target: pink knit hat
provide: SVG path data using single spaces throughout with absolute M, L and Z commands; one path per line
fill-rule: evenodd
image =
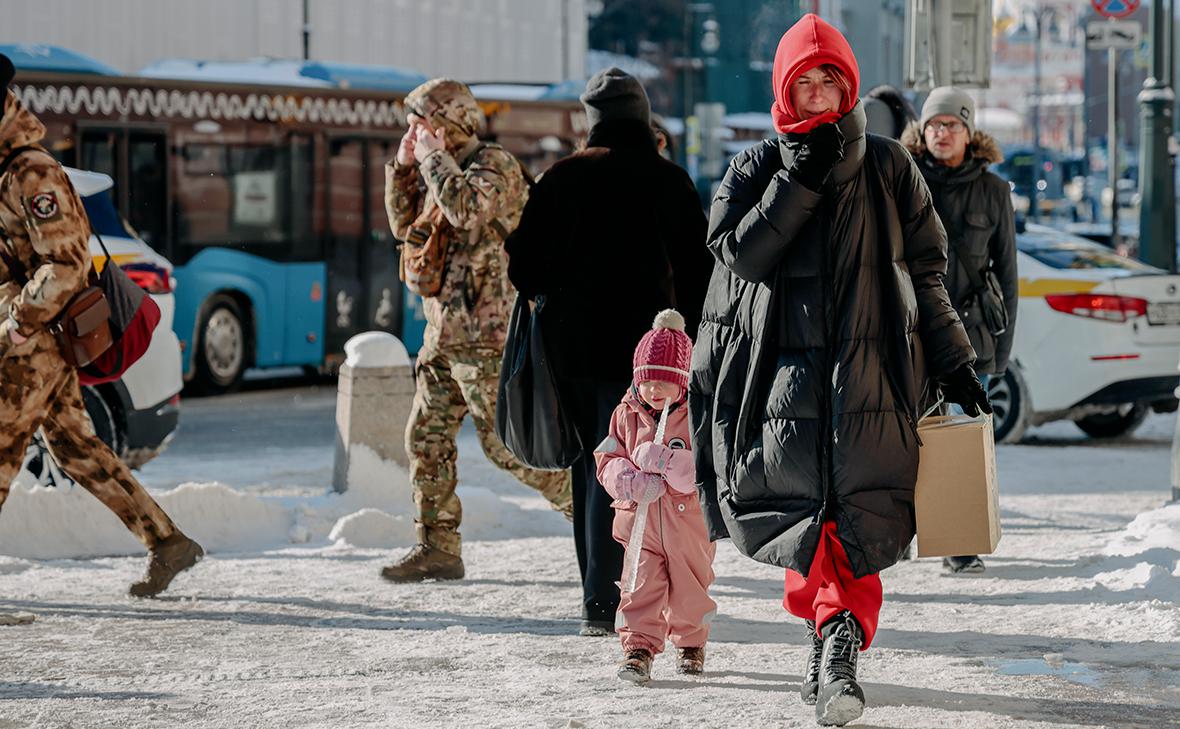
M 653 323 L 653 329 L 644 335 L 636 348 L 633 360 L 634 373 L 633 377 L 634 385 L 654 380 L 670 382 L 687 391 L 692 348 L 692 341 L 685 332 L 685 321 L 682 315 L 671 308 L 658 313 Z

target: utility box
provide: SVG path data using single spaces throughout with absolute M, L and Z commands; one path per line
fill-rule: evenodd
M 993 27 L 992 0 L 906 0 L 905 81 L 907 88 L 924 92 L 939 86 L 951 85 L 970 88 L 988 88 L 990 84 Z
M 395 462 L 408 469 L 409 462 L 405 447 L 405 434 L 415 392 L 415 383 L 413 367 L 405 347 L 396 337 L 385 332 L 373 331 L 354 336 L 345 344 L 346 360 L 339 372 L 336 412 L 336 443 L 333 471 L 333 487 L 338 493 L 347 490 L 349 466 L 354 449 L 359 445 L 369 448 L 384 460 Z

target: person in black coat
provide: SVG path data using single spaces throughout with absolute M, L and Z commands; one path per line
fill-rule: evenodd
M 740 551 L 758 560 L 787 568 L 784 607 L 808 622 L 812 643 L 801 693 L 821 724 L 843 724 L 862 714 L 864 695 L 856 681 L 856 656 L 872 642 L 883 595 L 878 572 L 895 563 L 914 535 L 914 499 L 919 447 L 916 427 L 935 380 L 947 399 L 976 414 L 989 404 L 971 365 L 975 356 L 943 285 L 947 262 L 947 240 L 922 177 L 908 152 L 897 142 L 865 133 L 866 118 L 857 97 L 858 69 L 848 42 L 831 26 L 810 13 L 783 36 L 774 62 L 775 124 L 781 134 L 735 157 L 713 200 L 707 245 L 717 259 L 694 352 L 690 391 L 693 450 L 707 524 L 714 539 L 730 535 Z
M 509 278 L 522 296 L 547 299 L 543 316 L 546 343 L 565 405 L 570 406 L 585 453 L 573 466 L 574 534 L 583 587 L 583 635 L 604 635 L 613 632 L 618 602 L 623 549 L 613 538 L 610 496 L 597 482 L 593 451 L 607 433 L 610 415 L 631 382 L 633 349 L 659 311 L 674 307 L 684 315 L 690 337 L 695 335 L 713 261 L 704 245 L 706 222 L 695 188 L 684 170 L 659 156 L 650 124 L 650 105 L 641 83 L 615 67 L 591 78 L 582 99 L 591 126 L 586 148 L 556 162 L 534 186 L 519 225 L 506 243 L 509 259 Z

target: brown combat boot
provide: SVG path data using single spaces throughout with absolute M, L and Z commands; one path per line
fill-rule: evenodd
M 408 554 L 396 562 L 383 568 L 380 574 L 384 579 L 398 583 L 418 582 L 430 579 L 447 580 L 455 580 L 464 578 L 465 570 L 462 558 L 434 547 L 426 543 L 417 543 Z
M 131 596 L 140 597 L 153 597 L 166 590 L 177 574 L 193 566 L 202 559 L 205 553 L 200 545 L 177 530 L 173 535 L 158 544 L 150 551 L 148 567 L 143 579 L 132 584 L 129 591 Z
M 617 675 L 620 679 L 639 684 L 645 684 L 650 681 L 650 673 L 654 655 L 646 649 L 633 649 L 626 652 L 624 661 L 620 665 Z
M 687 675 L 699 675 L 703 673 L 705 658 L 705 651 L 704 647 L 687 647 L 678 649 L 677 663 L 676 668 L 677 673 Z

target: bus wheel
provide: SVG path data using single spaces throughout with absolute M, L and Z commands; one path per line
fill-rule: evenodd
M 226 295 L 216 295 L 209 299 L 197 333 L 197 345 L 195 351 L 195 389 L 203 394 L 213 395 L 236 391 L 240 385 L 246 366 L 246 332 L 240 307 L 234 299 Z

